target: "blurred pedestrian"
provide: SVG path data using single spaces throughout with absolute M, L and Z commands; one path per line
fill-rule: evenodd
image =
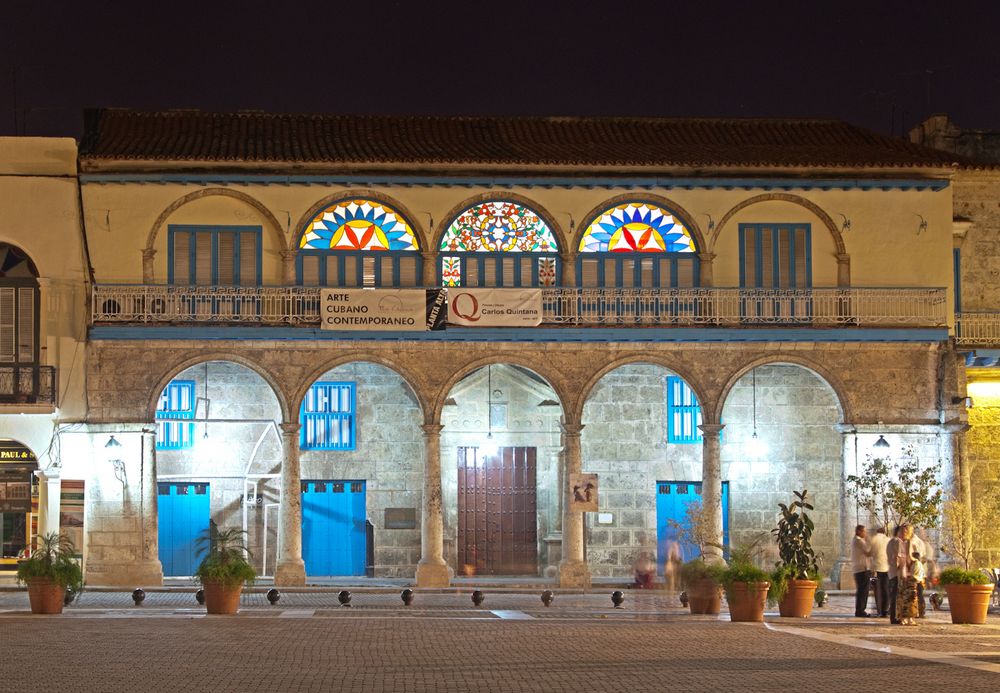
M 856 527 L 851 549 L 852 567 L 856 588 L 855 603 L 855 617 L 870 617 L 866 610 L 870 588 L 870 579 L 869 560 L 871 553 L 867 540 L 867 533 L 864 525 L 860 524 Z
M 875 575 L 875 600 L 878 617 L 888 617 L 890 608 L 889 593 L 889 561 L 887 551 L 887 546 L 890 540 L 886 533 L 886 527 L 879 527 L 869 543 L 872 569 Z

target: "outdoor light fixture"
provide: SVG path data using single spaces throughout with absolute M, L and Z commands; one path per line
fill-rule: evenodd
M 751 438 L 746 441 L 746 453 L 752 459 L 756 459 L 762 456 L 766 452 L 766 448 L 762 440 L 758 437 L 756 423 L 756 383 L 755 368 L 751 370 L 752 378 L 752 424 L 753 426 Z
M 887 449 L 891 447 L 889 442 L 885 440 L 884 435 L 879 435 L 878 440 L 872 445 L 876 448 Z
M 847 216 L 842 213 L 837 214 L 843 218 L 842 229 L 841 227 L 842 232 L 846 232 L 851 230 L 851 220 Z
M 492 436 L 492 399 L 493 395 L 492 382 L 492 365 L 488 364 L 488 409 L 487 414 L 488 428 L 488 432 L 485 443 L 481 447 L 482 451 L 485 456 L 492 456 L 496 454 L 498 447 Z
M 109 463 L 113 466 L 115 478 L 122 484 L 123 496 L 127 485 L 127 474 L 124 460 L 120 459 L 122 444 L 111 434 L 105 446 L 105 453 Z

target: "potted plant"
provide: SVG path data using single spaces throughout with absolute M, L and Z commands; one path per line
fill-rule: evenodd
M 240 596 L 244 583 L 252 584 L 256 576 L 254 568 L 248 561 L 250 555 L 245 542 L 245 532 L 238 528 L 219 529 L 213 521 L 209 527 L 198 540 L 199 552 L 205 554 L 194 575 L 201 583 L 204 591 L 206 609 L 209 614 L 235 614 L 238 610 Z
M 986 622 L 990 599 L 994 586 L 988 576 L 979 571 L 955 567 L 949 567 L 941 571 L 939 582 L 946 590 L 953 624 L 982 624 Z
M 814 509 L 807 499 L 807 490 L 793 492 L 795 498 L 790 504 L 778 503 L 781 514 L 777 527 L 772 531 L 777 541 L 779 560 L 772 575 L 770 599 L 778 603 L 780 615 L 784 617 L 808 617 L 811 613 L 819 576 L 817 557 L 810 542 L 815 525 L 806 511 Z
M 18 562 L 17 575 L 18 581 L 27 585 L 32 613 L 39 614 L 58 614 L 62 612 L 67 591 L 78 593 L 83 587 L 83 573 L 76 556 L 76 549 L 71 540 L 64 534 L 53 532 L 39 537 L 37 548 L 28 556 Z
M 725 591 L 732 622 L 762 622 L 769 589 L 769 574 L 756 565 L 755 558 L 759 550 L 760 537 L 749 544 L 735 548 L 731 551 L 729 566 L 722 572 L 722 581 Z
M 726 569 L 724 565 L 714 565 L 705 561 L 703 556 L 684 563 L 681 567 L 681 580 L 688 597 L 688 604 L 691 614 L 719 614 L 721 610 L 721 591 L 722 577 Z

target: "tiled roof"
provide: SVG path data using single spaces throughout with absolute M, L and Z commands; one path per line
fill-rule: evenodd
M 206 113 L 195 111 L 143 112 L 113 109 L 89 112 L 80 154 L 84 160 L 145 160 L 245 164 L 286 162 L 300 164 L 454 164 L 474 166 L 545 165 L 652 167 L 934 167 L 951 165 L 958 157 L 833 120 L 528 117 L 490 117 L 287 115 L 254 112 Z

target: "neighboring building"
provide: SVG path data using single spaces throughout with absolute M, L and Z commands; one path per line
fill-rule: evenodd
M 656 550 L 661 560 L 680 537 L 669 520 L 683 521 L 688 500 L 704 501 L 719 535 L 738 543 L 770 529 L 793 490 L 807 488 L 815 498 L 816 542 L 828 571 L 837 578 L 858 514 L 843 485 L 880 437 L 928 464 L 943 460 L 946 485 L 960 462 L 966 419 L 964 373 L 952 342 L 952 158 L 945 154 L 832 121 L 300 116 L 111 111 L 89 113 L 80 153 L 79 187 L 94 273 L 88 343 L 86 432 L 63 437 L 60 456 L 85 471 L 88 581 L 93 584 L 149 584 L 193 570 L 192 539 L 212 521 L 246 528 L 259 570 L 285 585 L 327 575 L 415 576 L 418 585 L 446 585 L 453 574 L 557 575 L 562 586 L 587 586 L 592 576 L 628 576 L 639 551 Z M 451 322 L 443 331 L 328 318 L 398 314 L 415 295 L 418 328 L 439 287 L 447 287 Z M 573 489 L 586 501 L 585 473 L 597 474 L 597 512 L 578 513 Z M 509 311 L 506 325 L 482 326 L 497 317 L 475 303 L 493 300 Z M 747 453 L 750 442 L 767 446 L 763 456 Z M 472 289 L 518 289 L 491 296 Z
M 81 228 L 76 143 L 68 138 L 1 137 L 0 142 L 0 578 L 13 576 L 18 554 L 27 548 L 33 535 L 60 529 L 60 497 L 64 514 L 62 525 L 84 550 L 83 507 L 80 484 L 91 472 L 89 462 L 61 454 L 62 446 L 80 430 L 86 413 L 86 337 L 88 325 L 86 245 Z
M 969 423 L 967 463 L 963 467 L 973 502 L 988 488 L 1000 485 L 1000 308 L 1000 131 L 967 130 L 958 127 L 945 115 L 934 115 L 910 131 L 912 141 L 963 156 L 965 163 L 957 169 L 953 179 L 954 221 L 955 310 L 957 315 L 956 343 L 966 358 L 968 389 L 973 405 L 968 413 Z M 984 561 L 994 566 L 1000 563 L 1000 545 L 991 549 Z

